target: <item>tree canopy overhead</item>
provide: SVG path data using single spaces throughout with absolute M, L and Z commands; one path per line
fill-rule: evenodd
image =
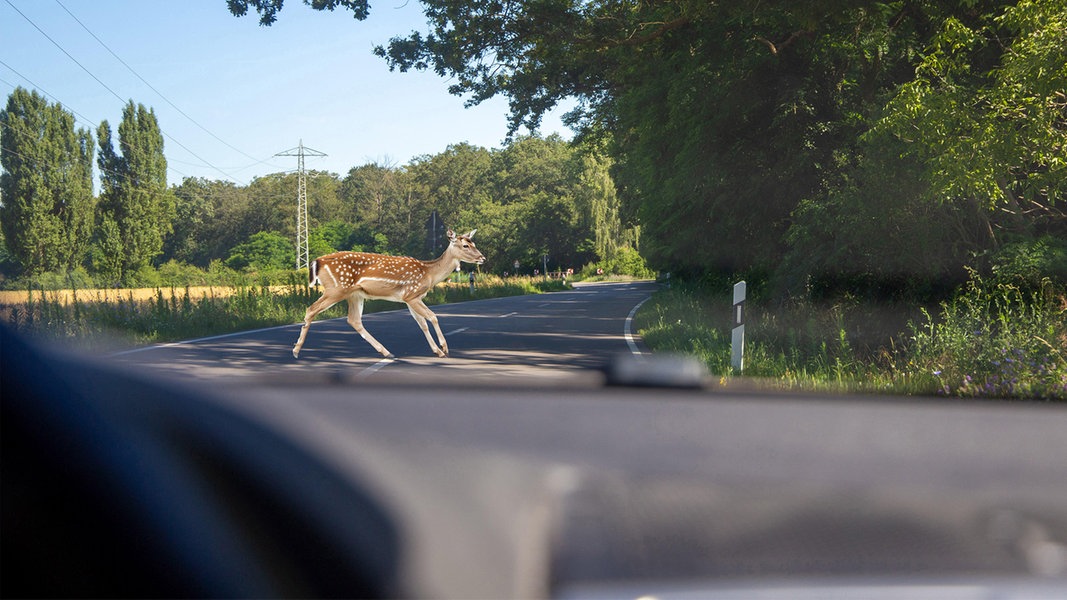
M 877 277 L 914 266 L 917 261 L 896 258 L 910 245 L 932 249 L 923 277 L 944 277 L 976 256 L 994 256 L 1012 235 L 1067 235 L 1063 180 L 1067 127 L 1063 49 L 1067 44 L 1067 0 L 926 0 L 797 2 L 786 0 L 422 0 L 428 29 L 395 37 L 375 50 L 394 70 L 430 70 L 451 81 L 449 90 L 475 104 L 499 94 L 509 99 L 511 131 L 537 127 L 543 114 L 567 97 L 578 102 L 566 119 L 581 135 L 609 150 L 623 218 L 644 230 L 642 251 L 657 267 L 674 270 L 797 270 L 809 273 L 844 271 Z M 273 19 L 281 0 L 240 2 Z

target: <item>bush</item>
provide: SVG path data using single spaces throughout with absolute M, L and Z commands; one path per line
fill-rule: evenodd
M 971 281 L 957 297 L 943 304 L 937 320 L 924 310 L 925 323 L 911 326 L 911 344 L 903 371 L 904 376 L 927 382 L 941 394 L 964 397 L 1067 398 L 1067 303 L 1063 288 L 1052 285 L 1047 279 L 1037 291 L 1024 291 L 1014 285 L 998 281 L 986 283 L 973 271 Z
M 88 289 L 100 286 L 84 268 L 79 266 L 69 271 L 46 272 L 33 276 L 22 277 L 6 282 L 3 289 L 20 290 L 32 289 L 50 291 L 68 289 Z
M 226 266 L 235 269 L 248 269 L 256 271 L 270 271 L 290 268 L 293 263 L 294 255 L 290 240 L 278 233 L 269 231 L 261 231 L 250 236 L 248 240 L 234 247 L 226 261 Z
M 655 271 L 647 267 L 645 261 L 638 251 L 632 248 L 627 247 L 619 250 L 613 258 L 585 265 L 579 274 L 582 279 L 591 279 L 600 276 L 598 270 L 602 271 L 602 275 L 615 275 L 630 276 L 640 278 L 652 278 L 656 275 Z
M 993 274 L 997 280 L 1031 289 L 1039 289 L 1046 277 L 1060 284 L 1067 284 L 1067 241 L 1050 236 L 1043 236 L 1038 238 L 1028 239 L 1007 244 L 992 255 L 991 260 Z

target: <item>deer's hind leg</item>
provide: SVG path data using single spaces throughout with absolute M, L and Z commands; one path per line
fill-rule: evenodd
M 366 330 L 362 323 L 362 315 L 365 298 L 361 295 L 357 294 L 353 294 L 348 297 L 348 306 L 349 308 L 347 321 L 354 330 L 365 340 L 369 343 L 383 356 L 387 358 L 394 358 L 394 355 L 391 353 Z

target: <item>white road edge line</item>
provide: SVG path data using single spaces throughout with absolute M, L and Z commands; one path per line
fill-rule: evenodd
M 302 325 L 302 322 L 287 325 L 283 325 L 218 335 L 175 342 L 145 346 L 141 347 L 109 354 L 109 356 L 119 356 L 151 350 L 179 346 L 220 339 L 258 333 Z
M 638 309 L 652 297 L 650 296 L 644 299 L 633 307 L 625 319 L 624 328 L 624 336 L 631 353 L 635 356 L 643 356 L 642 352 L 637 346 L 632 333 L 632 320 Z

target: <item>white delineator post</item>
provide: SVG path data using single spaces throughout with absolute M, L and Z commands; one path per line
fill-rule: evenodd
M 732 331 L 732 339 L 731 343 L 732 355 L 731 366 L 737 374 L 741 374 L 743 370 L 744 324 L 744 306 L 746 295 L 746 281 L 740 281 L 733 286 L 733 301 L 734 327 Z

